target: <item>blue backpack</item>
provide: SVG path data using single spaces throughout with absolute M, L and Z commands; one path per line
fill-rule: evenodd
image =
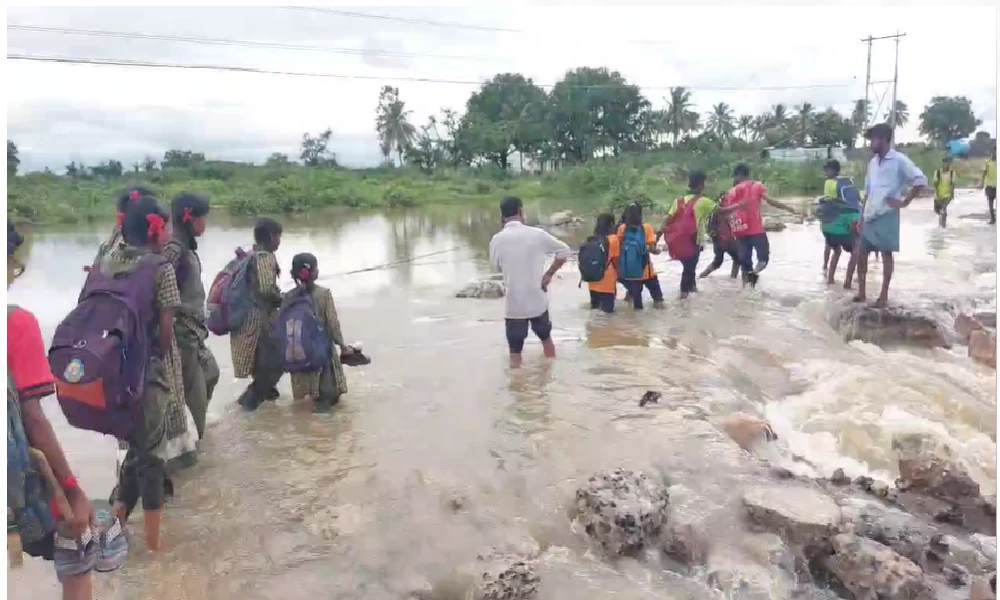
M 627 226 L 622 239 L 620 252 L 618 273 L 621 278 L 627 280 L 642 280 L 648 261 L 648 252 L 645 232 L 643 227 Z
M 7 515 L 9 532 L 15 529 L 19 534 L 22 546 L 43 539 L 47 534 L 55 529 L 55 523 L 48 501 L 49 495 L 44 480 L 33 461 L 29 451 L 30 447 L 23 427 L 16 385 L 8 369 L 7 380 L 7 439 L 8 457 L 7 470 L 8 486 Z M 13 305 L 8 305 L 8 317 L 17 307 Z
M 298 288 L 290 293 L 281 309 L 273 326 L 272 334 L 281 352 L 284 373 L 311 372 L 321 370 L 329 365 L 331 358 L 331 343 L 323 325 L 317 315 L 312 297 L 305 288 Z

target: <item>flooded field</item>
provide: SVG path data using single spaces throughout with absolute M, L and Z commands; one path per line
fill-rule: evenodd
M 333 291 L 346 339 L 362 341 L 373 364 L 348 370 L 350 392 L 331 415 L 318 416 L 292 401 L 287 378 L 281 382 L 282 398 L 246 415 L 234 403 L 244 384 L 233 379 L 227 339 L 209 340 L 222 368 L 199 465 L 176 476 L 176 497 L 164 512 L 164 552 L 147 554 L 137 527 L 128 563 L 119 573 L 98 576 L 98 598 L 110 599 L 462 598 L 478 557 L 494 548 L 539 548 L 540 598 L 705 598 L 704 573 L 683 574 L 655 561 L 607 561 L 589 549 L 584 535 L 573 530 L 568 514 L 577 485 L 600 469 L 622 466 L 668 477 L 673 501 L 719 512 L 710 535 L 722 545 L 740 544 L 740 489 L 763 477 L 759 464 L 722 433 L 718 420 L 737 411 L 766 416 L 787 449 L 776 461 L 802 457 L 794 466 L 828 476 L 835 468 L 890 481 L 897 475 L 891 440 L 897 433 L 930 432 L 952 446 L 988 495 L 996 492 L 996 372 L 972 363 L 961 346 L 951 350 L 885 350 L 859 342 L 847 343 L 828 324 L 827 313 L 849 293 L 826 285 L 821 272 L 822 240 L 817 224 L 794 225 L 770 235 L 772 262 L 753 292 L 728 279 L 728 264 L 699 285 L 700 293 L 684 304 L 674 299 L 681 269 L 662 255 L 654 259 L 668 300 L 665 310 L 637 313 L 623 306 L 612 316 L 591 312 L 573 264 L 566 265 L 549 293 L 559 359 L 546 362 L 537 341 L 529 340 L 522 370 L 508 369 L 501 300 L 455 299 L 456 289 L 489 275 L 485 250 L 500 220 L 493 210 L 346 216 L 287 225 L 278 257 L 286 290 L 291 256 L 304 250 L 317 254 L 323 283 Z M 946 230 L 939 230 L 928 199 L 903 211 L 902 253 L 897 258 L 892 301 L 950 321 L 949 309 L 996 310 L 996 230 L 982 218 L 986 205 L 978 190 L 959 193 Z M 12 287 L 9 298 L 35 312 L 47 337 L 72 306 L 104 230 L 35 234 L 28 270 Z M 88 494 L 104 498 L 113 486 L 115 442 L 68 427 L 53 397 L 45 404 Z M 207 280 L 230 259 L 235 246 L 252 244 L 250 226 L 214 224 L 199 244 Z M 57 598 L 51 567 L 30 560 L 7 580 L 11 598 Z M 659 405 L 637 407 L 646 389 L 663 392 Z M 872 298 L 877 294 L 881 266 L 873 261 Z M 391 268 L 343 274 L 403 260 Z

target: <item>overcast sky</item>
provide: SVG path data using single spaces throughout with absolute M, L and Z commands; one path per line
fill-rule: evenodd
M 667 86 L 688 85 L 701 113 L 720 100 L 733 105 L 735 114 L 763 112 L 772 103 L 798 104 L 805 101 L 849 113 L 853 100 L 864 96 L 866 46 L 859 39 L 904 31 L 899 60 L 899 98 L 910 106 L 910 123 L 899 136 L 902 141 L 916 139 L 918 114 L 933 95 L 968 95 L 984 129 L 996 134 L 997 80 L 997 11 L 995 7 L 855 7 L 830 5 L 824 8 L 753 7 L 505 8 L 336 8 L 403 19 L 441 21 L 469 26 L 438 26 L 387 19 L 356 18 L 321 11 L 268 8 L 8 8 L 8 24 L 264 42 L 341 49 L 347 53 L 185 43 L 8 30 L 8 55 L 15 54 L 237 66 L 272 70 L 340 74 L 374 79 L 313 78 L 241 73 L 7 61 L 8 138 L 18 145 L 25 170 L 49 168 L 60 172 L 71 159 L 91 165 L 113 157 L 128 165 L 148 154 L 159 158 L 170 148 L 192 149 L 219 159 L 261 161 L 274 151 L 297 156 L 302 133 L 333 129 L 333 147 L 342 165 L 376 165 L 380 158 L 374 131 L 374 112 L 381 84 L 397 85 L 418 126 L 445 107 L 461 109 L 474 84 L 396 81 L 392 78 L 425 78 L 463 82 L 483 81 L 500 72 L 521 72 L 541 85 L 557 82 L 566 70 L 579 66 L 610 67 L 641 86 L 655 107 L 663 107 Z M 894 42 L 875 42 L 872 64 L 873 80 L 892 79 Z M 889 105 L 889 85 L 873 85 L 873 102 L 885 92 L 883 109 Z

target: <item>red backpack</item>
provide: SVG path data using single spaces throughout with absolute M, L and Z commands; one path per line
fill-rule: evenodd
M 664 240 L 670 257 L 675 260 L 684 260 L 693 256 L 697 249 L 697 239 L 698 225 L 693 211 L 699 196 L 695 196 L 686 204 L 684 198 L 677 198 L 677 210 L 666 221 L 663 228 Z

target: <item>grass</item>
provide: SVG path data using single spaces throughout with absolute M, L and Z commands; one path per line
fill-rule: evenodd
M 167 199 L 183 191 L 207 195 L 215 208 L 223 208 L 234 215 L 293 214 L 328 208 L 405 208 L 434 205 L 490 204 L 509 194 L 545 209 L 571 209 L 584 212 L 606 209 L 617 211 L 635 199 L 652 208 L 659 207 L 686 191 L 686 173 L 692 169 L 702 169 L 708 174 L 708 194 L 715 196 L 730 186 L 732 167 L 743 161 L 751 166 L 754 178 L 764 181 L 774 196 L 816 196 L 822 192 L 822 160 L 802 163 L 778 163 L 729 152 L 701 153 L 666 150 L 591 162 L 540 174 L 517 176 L 490 167 L 442 169 L 428 175 L 408 168 L 360 169 L 249 166 L 210 162 L 193 168 L 130 174 L 120 179 L 78 179 L 39 173 L 8 178 L 8 216 L 41 224 L 74 223 L 111 218 L 115 198 L 128 183 L 145 183 Z M 959 186 L 972 186 L 982 170 L 982 161 L 957 161 Z M 929 176 L 939 166 L 942 153 L 924 149 L 907 151 Z M 849 161 L 843 173 L 859 179 L 865 165 L 860 161 Z

